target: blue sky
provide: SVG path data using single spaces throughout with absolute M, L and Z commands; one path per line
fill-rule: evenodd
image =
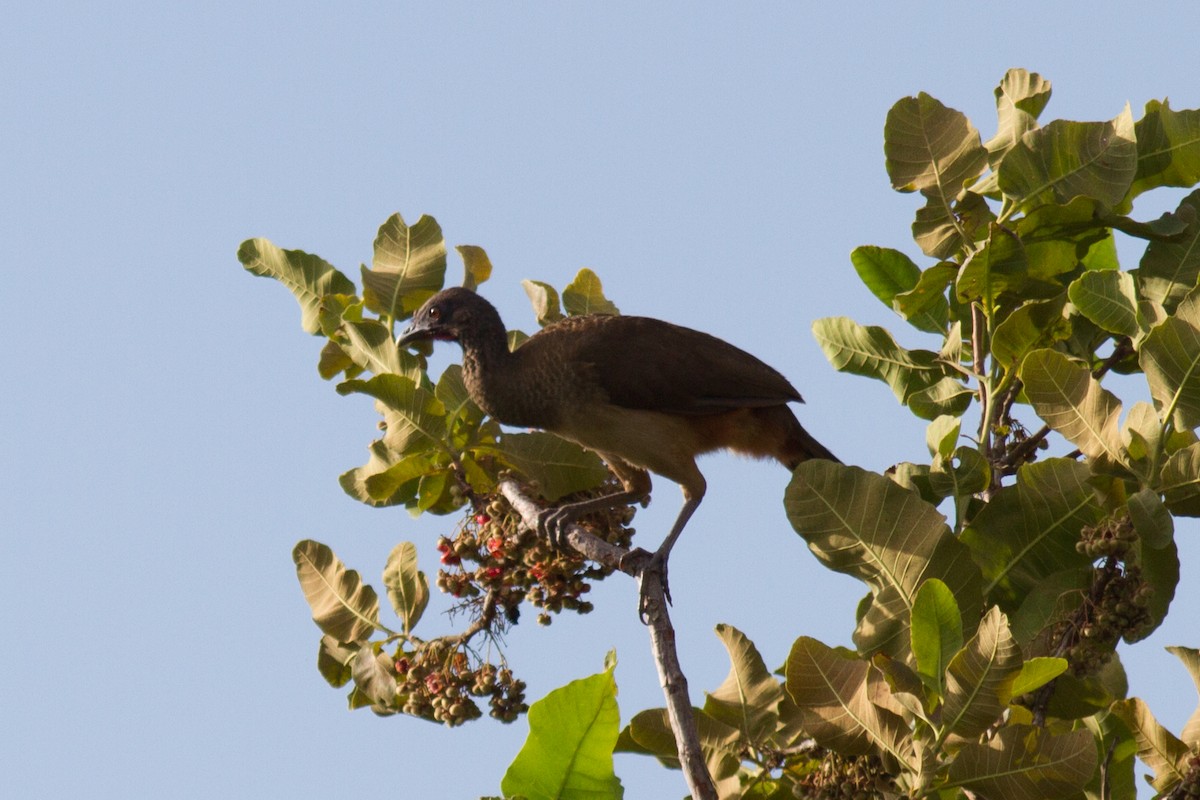
M 7 9 L 0 37 L 0 250 L 4 271 L 3 426 L 0 430 L 0 614 L 7 643 L 0 664 L 0 706 L 9 740 L 0 755 L 7 797 L 299 797 L 381 791 L 408 797 L 473 797 L 494 792 L 526 729 L 483 720 L 453 732 L 422 721 L 352 712 L 315 672 L 317 638 L 289 558 L 295 540 L 316 537 L 376 584 L 390 548 L 403 538 L 419 543 L 424 570 L 436 572 L 434 540 L 455 522 L 362 507 L 341 493 L 336 475 L 364 462 L 377 418 L 365 397 L 340 398 L 314 371 L 319 342 L 301 332 L 296 304 L 280 286 L 245 274 L 234 253 L 252 235 L 319 254 L 355 277 L 387 215 L 435 215 L 450 243 L 484 246 L 496 268 L 484 291 L 513 327 L 534 328 L 521 278 L 563 285 L 587 265 L 623 311 L 665 318 L 731 339 L 783 371 L 807 398 L 801 421 L 844 460 L 872 469 L 926 457 L 922 427 L 880 384 L 832 371 L 810 336 L 811 320 L 834 314 L 901 328 L 856 279 L 847 255 L 859 243 L 894 246 L 916 255 L 908 230 L 916 200 L 890 191 L 881 156 L 883 116 L 897 99 L 923 90 L 969 115 L 987 138 L 995 129 L 992 89 L 1010 66 L 1025 66 L 1055 83 L 1046 118 L 1104 119 L 1164 96 L 1177 108 L 1200 108 L 1200 21 L 1190 3 L 1158 3 L 1153 14 L 1114 4 L 1052 4 L 1033 11 L 976 4 L 443 4 L 290 4 L 179 3 L 29 4 Z M 775 667 L 799 634 L 847 644 L 861 585 L 821 569 L 786 523 L 779 502 L 788 475 L 777 467 L 717 455 L 702 462 L 710 492 L 671 559 L 680 649 L 696 702 L 722 681 L 728 666 L 712 627 L 724 621 L 745 630 Z M 622 717 L 662 703 L 631 583 L 617 578 L 595 591 L 595 614 L 514 629 L 507 654 L 535 700 L 556 685 L 601 670 L 605 652 L 616 647 Z M 1198 645 L 1197 524 L 1179 525 L 1183 578 L 1168 625 L 1125 655 L 1133 687 L 1176 730 L 1196 704 L 1188 676 L 1162 645 Z M 630 798 L 683 796 L 683 782 L 651 760 L 623 755 L 616 763 Z M 656 545 L 679 507 L 677 489 L 660 480 L 653 506 L 638 516 L 639 535 Z M 450 630 L 437 596 L 423 626 Z

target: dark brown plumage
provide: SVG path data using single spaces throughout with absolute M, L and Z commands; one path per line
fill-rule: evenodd
M 464 380 L 473 400 L 488 414 L 504 424 L 545 429 L 599 453 L 622 483 L 625 491 L 545 512 L 541 524 L 559 538 L 566 523 L 594 509 L 643 500 L 652 488 L 647 470 L 677 482 L 683 490 L 684 504 L 669 534 L 652 559 L 665 572 L 668 553 L 705 493 L 706 483 L 695 462 L 696 455 L 722 449 L 778 460 L 790 469 L 808 458 L 837 459 L 804 430 L 787 404 L 804 401 L 783 375 L 751 355 L 715 337 L 656 319 L 630 316 L 592 315 L 568 318 L 546 327 L 513 352 L 508 351 L 506 330 L 495 308 L 481 296 L 460 287 L 438 292 L 417 311 L 411 325 L 397 340 L 400 346 L 419 339 L 458 341 L 464 352 Z

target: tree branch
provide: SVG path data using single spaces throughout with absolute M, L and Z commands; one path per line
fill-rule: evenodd
M 638 552 L 613 545 L 595 536 L 577 523 L 568 527 L 565 538 L 570 547 L 586 558 L 626 573 L 638 580 L 640 588 L 646 599 L 645 615 L 656 666 L 665 697 L 669 721 L 676 740 L 678 754 L 686 782 L 694 800 L 717 800 L 717 792 L 704 760 L 685 676 L 681 669 L 675 644 L 675 632 L 670 620 L 661 574 L 653 570 L 644 572 L 642 568 L 648 559 L 632 559 L 627 557 Z M 513 480 L 501 480 L 499 490 L 518 513 L 527 528 L 536 532 L 538 515 L 542 509 L 522 492 Z

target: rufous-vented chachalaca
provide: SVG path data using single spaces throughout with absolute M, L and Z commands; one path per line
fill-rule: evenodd
M 448 288 L 426 301 L 397 341 L 400 346 L 423 339 L 459 342 L 463 351 L 463 377 L 470 396 L 486 414 L 506 425 L 544 429 L 598 453 L 623 484 L 624 491 L 544 511 L 538 525 L 559 544 L 567 524 L 590 511 L 645 500 L 652 489 L 648 470 L 681 485 L 685 501 L 669 533 L 644 569 L 660 569 L 665 587 L 668 552 L 706 493 L 706 483 L 694 460 L 699 454 L 724 449 L 755 457 L 774 458 L 790 469 L 810 458 L 838 459 L 804 430 L 787 404 L 802 401 L 800 394 L 781 374 L 750 354 L 716 337 L 652 318 L 596 314 L 566 318 L 542 329 L 513 351 L 508 349 L 506 329 L 496 309 L 484 298 L 465 288 Z

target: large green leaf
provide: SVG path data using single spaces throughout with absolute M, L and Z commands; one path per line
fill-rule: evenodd
M 501 788 L 505 796 L 523 795 L 530 800 L 616 800 L 623 797 L 623 788 L 613 769 L 613 750 L 618 736 L 620 716 L 616 699 L 616 685 L 613 674 L 615 660 L 610 653 L 607 666 L 603 672 L 570 683 L 553 691 L 530 707 L 527 717 L 530 729 L 529 737 L 501 780 Z
M 378 598 L 372 587 L 363 584 L 357 571 L 347 569 L 328 546 L 312 540 L 303 540 L 294 547 L 293 556 L 300 584 L 313 613 L 313 620 L 324 633 L 341 643 L 363 642 L 377 629 L 381 629 L 378 620 L 379 607 Z
M 1089 458 L 1105 463 L 1118 464 L 1123 460 L 1119 427 L 1120 401 L 1100 385 L 1085 365 L 1072 361 L 1061 353 L 1050 349 L 1039 349 L 1029 353 L 1022 362 L 1020 374 L 1026 396 L 1040 417 L 1054 430 L 1076 446 Z
M 604 296 L 600 279 L 592 270 L 585 268 L 579 271 L 574 279 L 562 292 L 562 303 L 569 315 L 582 315 L 596 313 L 615 315 L 620 313 L 617 307 Z
M 1177 430 L 1190 430 L 1200 425 L 1200 326 L 1200 314 L 1185 313 L 1185 309 L 1196 309 L 1196 303 L 1180 304 L 1175 316 L 1169 317 L 1151 330 L 1140 346 L 1139 362 L 1145 374 L 1156 409 L 1163 420 L 1170 419 Z
M 739 630 L 729 625 L 718 624 L 716 630 L 729 654 L 731 665 L 729 674 L 719 687 L 707 695 L 704 710 L 712 718 L 739 730 L 745 743 L 761 744 L 775 731 L 779 720 L 777 707 L 784 695 L 782 686 L 766 667 L 761 656 L 751 641 Z
M 1026 132 L 1005 156 L 998 166 L 999 185 L 1004 194 L 1027 207 L 1051 203 L 1064 204 L 1079 196 L 1096 199 L 1108 207 L 1116 206 L 1123 199 L 1135 176 L 1138 159 L 1132 114 L 1127 108 L 1111 122 L 1080 122 L 1057 120 L 1042 128 Z
M 1154 240 L 1149 243 L 1139 263 L 1136 275 L 1141 297 L 1160 303 L 1169 312 L 1195 287 L 1200 276 L 1200 188 L 1182 199 L 1175 212 L 1175 216 L 1189 225 L 1180 236 L 1167 240 Z
M 813 638 L 801 637 L 793 645 L 785 666 L 786 690 L 805 718 L 804 728 L 819 744 L 843 755 L 889 754 L 911 771 L 915 766 L 909 730 L 901 717 L 872 702 L 872 694 L 887 687 L 869 679 L 870 664 L 852 652 L 841 648 L 830 648 Z
M 965 302 L 976 300 L 981 301 L 985 309 L 993 309 L 1001 293 L 1019 290 L 1028 280 L 1027 259 L 1021 242 L 1015 234 L 1003 227 L 993 223 L 989 228 L 989 234 L 984 246 L 971 254 L 959 273 L 956 283 L 956 289 L 959 300 Z
M 1071 326 L 1069 318 L 1064 315 L 1065 293 L 1047 300 L 1027 302 L 1009 313 L 994 329 L 990 341 L 991 351 L 998 364 L 1009 370 L 1015 370 L 1027 354 L 1034 349 L 1049 346 L 1070 336 Z
M 949 787 L 965 787 L 973 790 L 983 797 L 1011 800 L 1043 800 L 1047 798 L 1074 797 L 1092 777 L 1098 760 L 1093 734 L 1084 729 L 1058 734 L 1032 726 L 1009 725 L 1002 728 L 984 743 L 967 743 L 958 750 L 949 767 Z
M 365 646 L 358 650 L 351 663 L 351 674 L 355 684 L 355 690 L 351 695 L 353 707 L 359 707 L 368 704 L 381 714 L 394 712 L 398 686 L 392 661 L 385 653 L 376 651 L 373 646 Z
M 393 549 L 389 556 L 383 572 L 383 581 L 394 610 L 403 622 L 403 633 L 409 634 L 420 619 L 428 603 L 430 595 L 428 581 L 424 573 L 418 569 L 416 546 L 410 542 L 402 542 Z
M 305 331 L 315 334 L 320 333 L 319 315 L 321 300 L 325 295 L 334 294 L 352 295 L 355 291 L 355 286 L 346 276 L 320 257 L 298 250 L 283 250 L 262 237 L 242 242 L 237 255 L 246 270 L 254 274 L 279 280 L 294 294 L 302 310 L 302 326 Z
M 950 661 L 946 671 L 946 690 L 942 714 L 942 720 L 947 729 L 967 739 L 977 737 L 997 722 L 1006 707 L 1005 699 L 1006 685 L 1022 666 L 1021 650 L 1011 636 L 1007 617 L 994 605 L 984 616 L 974 636 Z
M 364 320 L 360 322 L 345 322 L 342 327 L 347 341 L 341 345 L 347 356 L 360 368 L 373 374 L 389 373 L 406 376 L 415 381 L 419 381 L 422 374 L 421 364 L 413 355 L 397 347 L 387 327 L 376 320 Z
M 1195 443 L 1172 454 L 1163 467 L 1161 475 L 1161 489 L 1163 490 L 1165 503 L 1172 513 L 1181 516 L 1200 517 L 1200 443 Z
M 890 109 L 885 122 L 884 143 L 887 170 L 894 188 L 900 191 L 924 191 L 927 197 L 935 196 L 946 206 L 960 196 L 966 183 L 977 177 L 986 166 L 987 151 L 981 145 L 978 132 L 961 112 L 946 107 L 928 94 L 921 93 L 916 97 L 902 98 Z
M 917 287 L 921 276 L 921 269 L 901 251 L 873 246 L 860 246 L 851 252 L 851 261 L 861 280 L 881 302 L 898 312 L 919 329 L 936 333 L 943 332 L 948 322 L 948 305 L 942 292 L 934 293 L 926 305 L 913 314 L 907 314 L 894 304 L 898 295 L 910 292 Z
M 901 403 L 907 403 L 913 395 L 944 383 L 949 392 L 950 401 L 935 396 L 931 408 L 941 399 L 945 408 L 926 417 L 932 419 L 940 413 L 960 414 L 969 402 L 960 401 L 955 387 L 964 386 L 954 371 L 939 360 L 938 354 L 928 350 L 908 350 L 898 345 L 886 330 L 877 326 L 863 326 L 847 318 L 821 318 L 813 323 L 813 332 L 824 353 L 833 366 L 840 371 L 876 378 L 887 383 Z
M 479 448 L 479 452 L 492 452 L 506 464 L 520 472 L 529 480 L 537 482 L 541 496 L 551 502 L 571 493 L 599 486 L 609 474 L 601 459 L 593 453 L 550 433 L 537 431 L 517 434 L 503 433 L 494 448 Z
M 931 320 L 940 327 L 929 331 L 945 335 L 946 326 L 943 320 L 949 319 L 949 305 L 946 295 L 946 290 L 957 274 L 958 266 L 951 262 L 942 262 L 922 271 L 916 283 L 911 289 L 895 294 L 890 303 L 894 310 L 916 327 L 925 330 L 930 330 L 923 325 Z
M 434 218 L 423 215 L 410 228 L 398 213 L 388 218 L 379 229 L 374 245 L 372 268 L 362 267 L 363 299 L 369 309 L 392 320 L 402 319 L 410 315 L 427 299 L 444 285 L 446 265 L 446 251 L 441 229 Z
M 541 326 L 545 326 L 563 318 L 558 292 L 550 285 L 545 282 L 528 280 L 522 280 L 522 285 L 533 306 L 537 321 Z
M 460 255 L 464 263 L 464 277 L 463 286 L 473 291 L 481 284 L 490 278 L 493 268 L 489 258 L 483 248 L 473 245 L 458 245 L 455 249 Z
M 1085 272 L 1068 286 L 1068 296 L 1078 311 L 1102 329 L 1112 333 L 1133 338 L 1138 336 L 1145 323 L 1138 308 L 1138 301 L 1133 276 L 1128 272 L 1113 270 Z
M 1138 155 L 1137 173 L 1129 192 L 1129 200 L 1147 190 L 1161 186 L 1191 187 L 1200 182 L 1200 110 L 1173 111 L 1167 101 L 1152 100 L 1146 103 L 1144 117 L 1135 124 Z
M 1114 702 L 1110 710 L 1122 719 L 1133 733 L 1138 745 L 1138 756 L 1154 774 L 1150 784 L 1159 792 L 1166 792 L 1179 784 L 1189 771 L 1185 762 L 1191 756 L 1187 745 L 1158 723 L 1144 701 L 1137 697 Z
M 962 542 L 969 547 L 987 582 L 984 596 L 1007 611 L 1015 610 L 1023 598 L 1049 576 L 1067 569 L 1087 570 L 1091 562 L 1075 549 L 1082 527 L 1099 522 L 1104 513 L 1088 480 L 1092 474 L 1087 465 L 1069 459 L 1056 458 L 1025 465 L 1019 469 L 1016 484 L 1001 488 L 992 499 L 972 520 L 962 536 Z
M 911 641 L 909 629 L 914 601 L 919 588 L 928 578 L 938 578 L 950 588 L 963 611 L 962 629 L 970 631 L 977 618 L 980 576 L 965 547 L 957 540 L 938 511 L 915 494 L 883 476 L 823 460 L 812 460 L 800 464 L 784 494 L 784 505 L 793 528 L 804 537 L 813 553 L 831 569 L 856 577 L 868 584 L 872 593 L 871 603 L 859 620 L 854 640 L 863 653 L 883 652 L 907 660 Z
M 1051 83 L 1037 74 L 1018 68 L 1008 70 L 994 92 L 996 100 L 998 123 L 996 135 L 986 143 L 991 163 L 995 165 L 1003 155 L 1017 143 L 1025 133 L 1037 127 L 1037 118 L 1048 102 L 1051 94 Z
M 373 397 L 385 419 L 386 429 L 383 441 L 396 454 L 410 454 L 417 451 L 444 448 L 446 413 L 445 407 L 434 394 L 419 387 L 411 378 L 390 374 L 381 374 L 367 381 L 351 380 L 338 385 L 337 390 L 340 394 L 361 393 Z
M 911 624 L 911 645 L 918 673 L 940 698 L 944 693 L 945 670 L 951 659 L 962 646 L 963 638 L 961 612 L 953 595 L 942 581 L 930 578 L 921 586 L 914 601 Z

